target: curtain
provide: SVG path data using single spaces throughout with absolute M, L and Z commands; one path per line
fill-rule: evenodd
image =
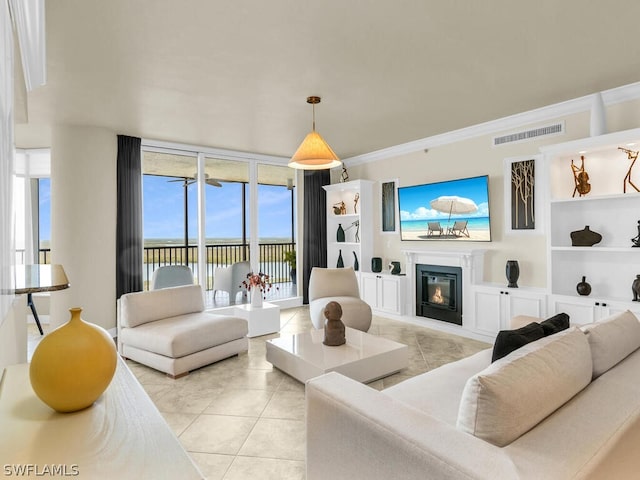
M 143 239 L 142 230 L 142 181 L 141 158 L 141 138 L 118 135 L 117 172 L 117 215 L 116 248 L 116 298 L 119 299 L 121 295 L 131 292 L 142 291 L 143 287 L 142 268 Z
M 14 145 L 13 126 L 14 122 L 13 107 L 14 102 L 13 93 L 13 79 L 14 69 L 13 54 L 14 50 L 12 26 L 7 2 L 0 2 L 0 325 L 2 324 L 10 308 L 13 300 L 14 278 L 11 267 L 15 262 L 15 251 L 13 229 L 13 193 Z
M 310 273 L 314 266 L 327 267 L 326 202 L 326 192 L 322 187 L 330 183 L 330 175 L 329 170 L 306 170 L 304 174 L 304 236 L 303 243 L 304 247 L 303 264 L 303 303 L 308 305 L 308 288 Z

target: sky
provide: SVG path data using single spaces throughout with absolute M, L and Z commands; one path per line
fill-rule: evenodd
M 474 213 L 460 214 L 464 217 L 489 217 L 488 191 L 487 182 L 489 177 L 481 176 L 470 178 L 420 185 L 399 188 L 398 195 L 401 220 L 413 220 L 441 218 L 447 218 L 450 212 L 441 212 L 431 208 L 430 202 L 441 196 L 457 196 L 473 200 L 479 209 Z
M 144 237 L 148 239 L 169 238 L 184 239 L 184 187 L 182 181 L 173 182 L 171 178 L 145 175 L 143 179 L 143 199 Z M 241 183 L 222 182 L 222 187 L 206 186 L 206 207 L 205 234 L 207 238 L 242 238 L 242 216 Z M 291 238 L 291 192 L 284 187 L 258 185 L 259 205 L 258 217 L 260 238 Z M 197 186 L 193 184 L 187 187 L 189 215 L 189 238 L 197 238 Z

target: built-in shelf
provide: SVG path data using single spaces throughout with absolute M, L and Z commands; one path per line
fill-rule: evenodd
M 580 197 L 561 198 L 553 199 L 549 202 L 552 204 L 556 204 L 578 202 L 603 201 L 609 200 L 628 199 L 631 197 L 636 196 L 640 197 L 640 192 L 631 191 L 633 192 L 611 194 L 605 195 L 588 195 Z
M 640 252 L 640 248 L 626 247 L 598 247 L 594 246 L 590 247 L 566 246 L 552 246 L 551 249 L 553 251 L 558 251 L 578 253 L 593 252 L 602 252 L 619 253 Z

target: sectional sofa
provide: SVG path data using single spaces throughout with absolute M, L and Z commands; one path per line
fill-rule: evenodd
M 306 390 L 307 426 L 307 480 L 326 479 L 546 479 L 618 479 L 639 478 L 640 464 L 640 321 L 630 312 L 624 312 L 597 323 L 578 327 L 574 326 L 531 342 L 492 362 L 493 348 L 415 377 L 380 392 L 334 372 L 309 380 Z

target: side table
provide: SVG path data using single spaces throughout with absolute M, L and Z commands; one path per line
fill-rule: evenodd
M 263 302 L 262 308 L 256 308 L 249 304 L 235 305 L 235 315 L 248 321 L 248 337 L 255 337 L 278 332 L 280 328 L 280 310 L 279 306 L 268 302 Z

